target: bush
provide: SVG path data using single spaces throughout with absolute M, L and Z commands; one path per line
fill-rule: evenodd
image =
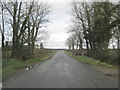
M 96 60 L 97 59 L 101 61 L 101 62 L 105 62 L 110 64 L 113 65 L 117 65 L 118 67 L 118 55 L 119 55 L 117 50 L 115 49 L 103 49 L 95 50 L 89 49 L 91 50 L 67 50 L 73 53 L 71 54 L 78 56 L 82 55 L 81 53 L 83 53 L 83 55 L 90 57 L 95 59 Z
M 104 62 L 114 65 L 118 65 L 118 54 L 117 50 L 109 49 L 100 49 L 98 50 L 89 50 L 87 55 L 90 57 L 97 59 L 98 59 L 103 62 Z

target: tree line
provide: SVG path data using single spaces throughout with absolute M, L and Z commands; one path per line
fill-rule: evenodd
M 12 49 L 11 58 L 19 58 L 23 57 L 21 56 L 24 51 L 22 49 L 26 43 L 28 46 L 29 54 L 32 55 L 34 54 L 34 50 L 35 44 L 36 41 L 42 38 L 47 38 L 43 34 L 47 33 L 43 30 L 42 29 L 46 27 L 47 23 L 49 22 L 49 18 L 48 16 L 50 12 L 50 5 L 48 3 L 44 2 L 40 2 L 36 1 L 28 2 L 19 1 L 15 0 L 13 3 L 13 1 L 5 2 L 1 2 L 1 9 L 0 13 L 1 17 L 1 23 L 0 27 L 2 38 L 2 48 L 6 47 L 5 46 L 5 38 L 7 34 L 6 33 L 10 31 L 11 33 L 12 45 Z
M 109 53 L 108 48 L 110 46 L 110 42 L 112 41 L 117 44 L 117 49 L 119 49 L 120 47 L 120 2 L 113 3 L 111 2 L 79 2 L 79 0 L 78 1 L 74 1 L 73 0 L 71 8 L 72 6 L 73 21 L 72 19 L 73 24 L 69 27 L 69 31 L 70 35 L 66 42 L 66 43 L 69 47 L 69 49 L 75 49 L 76 46 L 76 49 L 83 49 L 83 47 L 86 47 L 87 51 L 87 55 L 90 56 L 97 58 L 101 58 L 103 57 L 105 58 L 108 54 Z

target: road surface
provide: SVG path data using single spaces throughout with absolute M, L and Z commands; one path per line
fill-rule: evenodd
M 36 67 L 35 67 L 22 75 L 11 82 L 5 86 L 2 87 L 7 88 L 116 88 L 118 87 L 117 83 L 112 80 L 107 76 L 105 75 L 93 68 L 88 65 L 78 62 L 80 61 L 75 60 L 67 55 L 64 51 L 58 51 L 51 59 L 44 62 L 40 65 Z

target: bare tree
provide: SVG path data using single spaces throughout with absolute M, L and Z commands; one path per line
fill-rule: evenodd
M 10 2 L 6 4 L 7 3 L 3 3 L 5 7 L 12 17 L 12 19 L 10 19 L 12 28 L 13 30 L 13 38 L 12 43 L 13 41 L 12 52 L 11 57 L 16 58 L 18 55 L 21 47 L 23 43 L 23 35 L 25 32 L 26 28 L 26 24 L 30 14 L 31 14 L 32 10 L 33 4 L 30 5 L 28 10 L 27 11 L 27 15 L 26 12 L 23 10 L 22 9 L 23 2 L 20 2 L 20 3 L 16 1 L 14 2 Z M 11 6 L 13 9 L 12 11 L 8 6 L 8 4 L 11 4 Z
M 77 50 L 79 46 L 79 49 L 82 49 L 83 47 L 83 32 L 82 34 L 83 30 L 79 24 L 79 23 L 74 22 L 76 23 L 74 24 L 70 27 L 69 33 L 75 34 L 74 35 L 74 36 L 76 40 L 75 39 L 76 43 L 76 48 Z
M 69 50 L 70 50 L 72 46 L 71 45 L 71 41 L 69 37 L 66 42 L 66 44 L 69 48 Z
M 40 30 L 41 33 L 42 29 L 41 31 L 40 29 L 44 26 L 46 25 L 44 24 L 48 22 L 47 14 L 48 15 L 50 11 L 49 9 L 49 5 L 46 3 L 40 2 L 38 5 L 38 2 L 36 2 L 34 7 L 34 11 L 31 15 L 31 21 L 29 18 L 28 24 L 29 22 L 28 27 L 28 32 L 29 36 L 28 34 L 29 38 L 28 36 L 29 44 L 31 43 L 33 50 L 32 48 L 32 52 L 35 52 L 33 51 L 35 43 L 35 42 L 37 38 L 39 31 Z M 31 36 L 30 34 L 31 32 Z M 31 38 L 31 42 L 30 40 Z M 33 24 L 30 24 L 31 23 Z
M 44 27 L 48 21 L 48 17 L 47 16 L 49 13 L 49 5 L 46 3 L 41 2 L 41 3 L 33 1 L 34 2 L 21 2 L 23 1 L 18 2 L 17 0 L 14 2 L 9 2 L 5 3 L 5 2 L 2 3 L 9 14 L 8 16 L 11 17 L 9 20 L 12 30 L 12 52 L 11 57 L 13 58 L 17 58 L 21 57 L 22 52 L 22 48 L 27 42 L 28 46 L 32 46 L 32 49 L 30 49 L 33 53 L 35 43 L 38 36 L 38 35 L 40 28 Z
M 86 21 L 86 17 L 85 16 L 87 15 L 86 12 L 87 10 L 87 13 L 88 13 L 87 9 L 85 8 L 88 8 L 86 3 L 82 2 L 73 2 L 72 6 L 73 4 L 72 8 L 73 7 L 74 18 L 75 17 L 74 19 L 82 26 L 84 35 L 84 39 L 86 40 L 86 45 L 88 50 L 89 48 L 89 42 L 87 36 L 86 38 L 88 30 L 87 27 L 88 27 L 87 22 L 88 19 L 89 21 L 88 22 L 89 24 L 90 22 L 91 21 L 87 18 L 87 19 Z
M 114 27 L 119 27 L 120 18 L 115 18 L 117 13 L 116 10 L 118 11 L 120 6 L 119 4 L 114 4 L 110 2 L 79 2 L 79 0 L 77 1 L 73 1 L 72 4 L 72 8 L 74 20 L 75 22 L 74 22 L 76 25 L 76 22 L 82 27 L 83 33 L 82 31 L 83 36 L 82 38 L 84 42 L 84 39 L 86 43 L 87 53 L 88 55 L 92 53 L 98 54 L 96 55 L 94 56 L 100 58 L 103 57 L 107 57 L 109 53 L 108 50 L 108 45 L 112 35 L 114 35 L 111 32 Z M 119 28 L 117 28 L 118 30 L 114 31 L 117 33 L 115 34 L 119 34 Z
M 76 45 L 76 35 L 75 34 L 71 34 L 71 36 L 67 39 L 66 44 L 67 46 L 68 44 L 69 49 L 70 49 L 74 50 Z

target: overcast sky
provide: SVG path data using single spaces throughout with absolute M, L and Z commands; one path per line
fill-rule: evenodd
M 45 47 L 52 48 L 66 48 L 65 42 L 68 36 L 67 32 L 67 28 L 68 28 L 71 22 L 72 15 L 71 14 L 71 9 L 70 2 L 50 2 L 51 6 L 51 10 L 52 10 L 50 14 L 50 19 L 51 23 L 49 23 L 47 28 L 46 28 L 50 35 L 50 36 L 46 41 L 44 45 Z

